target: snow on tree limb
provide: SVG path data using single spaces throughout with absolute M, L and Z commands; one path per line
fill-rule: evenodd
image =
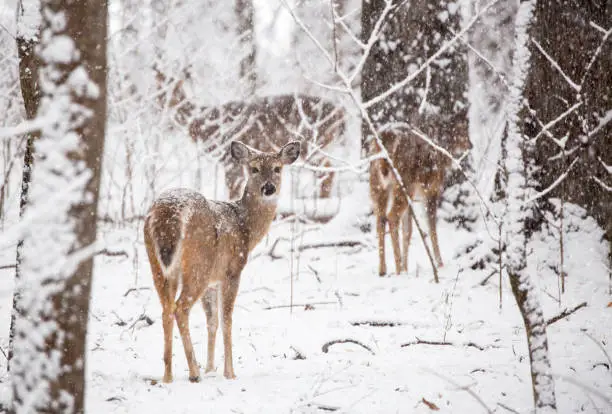
M 13 382 L 13 413 L 48 412 L 83 412 L 84 338 L 86 327 L 92 264 L 90 259 L 94 252 L 96 209 L 99 173 L 94 166 L 99 163 L 104 136 L 105 108 L 105 46 L 89 49 L 88 41 L 106 38 L 106 7 L 90 2 L 71 3 L 47 0 L 40 3 L 41 27 L 38 55 L 41 60 L 39 82 L 42 94 L 38 113 L 39 119 L 44 119 L 35 147 L 38 156 L 33 169 L 28 203 L 22 221 L 28 225 L 20 229 L 24 238 L 20 276 L 17 288 L 21 293 L 19 311 L 15 324 L 14 354 L 10 364 Z M 83 23 L 88 25 L 88 34 L 83 33 Z M 48 206 L 49 198 L 54 198 L 53 205 Z
M 523 112 L 523 92 L 530 69 L 529 30 L 534 13 L 536 1 L 521 2 L 516 19 L 516 43 L 510 89 L 510 98 L 508 104 L 508 118 L 505 167 L 507 174 L 506 194 L 505 237 L 507 249 L 506 258 L 510 280 L 513 292 L 525 324 L 530 358 L 534 402 L 537 413 L 556 412 L 556 405 L 554 385 L 548 353 L 546 326 L 541 307 L 538 290 L 527 271 L 526 256 L 526 247 L 528 240 L 528 222 L 532 215 L 532 206 L 525 203 L 532 195 L 529 155 L 533 153 L 533 141 L 524 140 L 521 129 Z

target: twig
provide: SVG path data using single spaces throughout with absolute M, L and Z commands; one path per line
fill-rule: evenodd
M 7 264 L 9 265 L 4 265 L 0 266 L 0 270 L 7 269 L 11 269 L 16 268 L 17 265 L 15 264 Z
M 606 357 L 610 366 L 612 367 L 612 360 L 606 350 L 601 344 L 600 342 L 596 340 L 593 336 L 588 333 L 585 333 L 587 337 L 593 341 L 600 349 Z
M 401 344 L 401 348 L 406 347 L 413 345 L 426 345 L 449 346 L 458 346 L 473 347 L 481 351 L 483 351 L 489 348 L 497 348 L 493 345 L 482 346 L 470 341 L 462 344 L 457 344 L 452 342 L 444 341 L 436 341 L 422 340 L 417 337 L 415 341 L 410 342 Z
M 506 410 L 516 414 L 520 414 L 519 412 L 507 406 L 502 403 L 499 402 L 496 404 L 502 408 L 506 409 Z
M 150 290 L 150 288 L 148 287 L 142 287 L 138 288 L 131 288 L 127 290 L 123 296 L 126 297 L 132 292 L 143 290 Z
M 547 327 L 560 320 L 574 313 L 578 310 L 582 308 L 587 306 L 587 302 L 584 302 L 580 304 L 571 309 L 566 309 L 559 314 L 551 318 L 546 321 L 546 325 Z
M 295 360 L 305 360 L 306 358 L 306 356 L 301 352 L 293 346 L 290 346 L 291 349 L 295 352 L 295 356 L 292 358 Z
M 554 374 L 554 376 L 561 379 L 582 389 L 593 395 L 598 397 L 607 405 L 612 408 L 612 401 L 607 395 L 593 387 L 587 385 L 571 377 L 563 375 Z
M 335 304 L 338 302 L 334 301 L 330 301 L 326 302 L 314 302 L 303 304 L 297 304 L 281 305 L 269 306 L 262 309 L 266 310 L 279 309 L 284 308 L 305 307 L 316 305 L 324 305 Z
M 330 345 L 331 346 L 332 345 L 344 343 L 352 343 L 358 345 L 362 347 L 368 351 L 373 355 L 375 355 L 374 351 L 371 348 L 364 344 L 356 340 L 352 339 L 336 339 L 338 340 L 333 340 L 326 343 L 322 346 L 322 350 L 324 353 L 328 353 Z
M 303 251 L 309 249 L 323 248 L 334 247 L 346 247 L 365 246 L 363 242 L 359 241 L 352 241 L 348 241 L 332 242 L 324 242 L 318 243 L 304 244 L 298 247 L 298 251 Z
M 0 349 L 1 352 L 4 356 L 7 361 L 8 361 L 8 357 L 3 348 L 1 346 Z
M 485 285 L 491 277 L 498 273 L 498 269 L 494 269 L 491 273 L 480 282 L 479 283 L 480 286 L 485 286 Z
M 353 326 L 359 326 L 366 325 L 374 327 L 391 327 L 400 326 L 404 325 L 404 323 L 395 321 L 379 321 L 369 320 L 371 321 L 365 320 L 367 321 L 354 321 L 349 323 Z
M 146 326 L 151 326 L 154 322 L 154 320 L 150 318 L 150 317 L 143 313 L 143 314 L 140 315 L 138 319 L 137 319 L 131 324 L 129 328 L 132 329 L 132 332 L 135 328 L 137 323 L 141 321 L 143 321 L 148 325 Z
M 121 256 L 128 258 L 129 256 L 127 252 L 122 250 L 120 251 L 111 251 L 105 248 L 96 252 L 95 255 L 103 255 L 112 257 Z
M 568 85 L 577 92 L 580 93 L 581 89 L 581 85 L 576 84 L 563 70 L 560 66 L 558 62 L 553 59 L 543 48 L 536 40 L 532 38 L 532 42 L 541 53 L 549 62 L 559 73 L 565 80 Z
M 439 411 L 440 410 L 438 406 L 434 403 L 429 401 L 423 397 L 421 401 L 422 402 L 431 410 L 435 411 Z
M 316 403 L 310 403 L 306 406 L 311 407 L 313 407 L 320 410 L 332 412 L 337 411 L 341 408 L 340 407 L 332 406 L 324 404 Z
M 461 386 L 456 382 L 449 378 L 432 370 L 427 369 L 425 370 L 436 376 L 448 382 L 452 385 L 458 388 L 456 389 L 462 390 L 466 392 L 471 396 L 485 409 L 487 413 L 492 414 L 492 411 L 478 395 L 472 390 L 467 386 Z

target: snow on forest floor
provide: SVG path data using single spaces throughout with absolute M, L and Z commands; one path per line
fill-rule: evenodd
M 234 316 L 234 351 L 236 380 L 225 380 L 222 374 L 222 337 L 218 335 L 216 358 L 217 373 L 204 376 L 199 384 L 190 383 L 178 329 L 174 330 L 174 384 L 160 383 L 163 372 L 161 310 L 150 275 L 139 227 L 103 228 L 102 235 L 111 250 L 125 250 L 130 257 L 97 256 L 90 314 L 87 368 L 87 413 L 318 413 L 329 412 L 368 413 L 427 413 L 438 407 L 440 412 L 459 413 L 496 412 L 529 412 L 532 405 L 530 374 L 524 328 L 507 281 L 503 282 L 503 308 L 499 309 L 497 275 L 482 287 L 479 283 L 490 271 L 462 269 L 462 259 L 452 258 L 464 246 L 470 235 L 441 220 L 439 227 L 442 251 L 447 265 L 440 271 L 440 284 L 435 284 L 419 239 L 413 239 L 409 274 L 378 278 L 374 234 L 364 234 L 341 217 L 320 228 L 299 225 L 294 231 L 305 233 L 295 241 L 296 246 L 325 241 L 360 240 L 359 246 L 307 249 L 293 257 L 293 266 L 300 269 L 293 279 L 293 302 L 311 307 L 269 308 L 289 304 L 291 288 L 290 222 L 275 223 L 268 238 L 254 251 L 243 274 Z M 607 247 L 600 240 L 599 230 L 567 233 L 567 292 L 557 304 L 557 279 L 546 265 L 552 242 L 544 238 L 533 241 L 530 266 L 540 285 L 547 319 L 586 300 L 588 306 L 548 327 L 548 334 L 560 413 L 611 411 L 602 398 L 612 399 L 612 373 L 609 360 L 596 341 L 610 354 L 612 312 L 604 261 Z M 13 270 L 0 270 L 0 346 L 7 348 Z M 197 304 L 191 313 L 191 331 L 199 364 L 205 363 L 206 324 L 202 308 Z M 325 353 L 321 347 L 330 340 L 354 339 L 371 348 L 371 352 L 356 344 L 335 344 Z M 3 400 L 8 395 L 9 383 L 3 360 L 2 388 Z M 449 341 L 452 345 L 414 344 L 418 341 Z M 2 252 L 2 263 L 11 261 L 13 252 Z M 385 322 L 382 327 L 366 322 Z M 388 264 L 393 267 L 389 247 Z

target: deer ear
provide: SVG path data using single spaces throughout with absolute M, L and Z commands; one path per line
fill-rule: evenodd
M 279 153 L 281 161 L 286 165 L 291 164 L 296 161 L 300 154 L 301 145 L 300 141 L 292 141 L 282 147 Z
M 233 141 L 230 146 L 230 151 L 232 158 L 236 161 L 241 164 L 246 163 L 250 159 L 252 155 L 252 151 L 248 146 L 243 143 L 239 141 Z

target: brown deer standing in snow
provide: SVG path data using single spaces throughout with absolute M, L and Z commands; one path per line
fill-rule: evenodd
M 211 107 L 197 106 L 188 99 L 183 88 L 183 80 L 170 79 L 160 71 L 155 69 L 158 88 L 163 91 L 170 90 L 169 94 L 162 92 L 157 96 L 160 104 L 173 110 L 176 123 L 187 129 L 190 136 L 194 141 L 204 143 L 206 152 L 219 155 L 224 168 L 226 184 L 231 199 L 238 197 L 245 178 L 242 166 L 237 165 L 227 156 L 226 145 L 233 139 L 238 139 L 260 151 L 276 151 L 287 141 L 287 137 L 293 137 L 302 143 L 301 158 L 316 166 L 331 167 L 329 159 L 320 150 L 325 150 L 333 143 L 341 142 L 345 127 L 345 111 L 341 107 L 319 97 L 300 94 L 291 94 L 259 97 L 250 102 L 238 101 L 231 101 L 219 106 Z M 320 183 L 320 198 L 329 198 L 332 188 L 334 172 L 317 173 Z
M 283 166 L 293 163 L 300 155 L 300 143 L 296 141 L 290 142 L 274 153 L 261 152 L 235 140 L 230 146 L 230 153 L 233 161 L 247 169 L 247 182 L 241 198 L 233 202 L 210 201 L 197 192 L 184 189 L 172 190 L 161 195 L 153 204 L 146 217 L 144 225 L 144 239 L 152 271 L 155 286 L 161 302 L 164 337 L 164 382 L 172 382 L 172 332 L 175 318 L 181 336 L 189 368 L 189 379 L 193 382 L 199 381 L 199 370 L 191 341 L 189 325 L 189 313 L 195 302 L 201 299 L 207 320 L 208 340 L 206 372 L 214 370 L 214 355 L 216 335 L 218 324 L 218 297 L 220 297 L 224 348 L 224 377 L 235 378 L 232 356 L 232 316 L 241 274 L 250 252 L 266 234 L 275 216 Z M 176 294 L 180 284 L 181 291 L 177 301 Z
M 386 131 L 380 134 L 381 141 L 387 150 L 393 164 L 404 184 L 411 200 L 418 194 L 422 195 L 427 212 L 429 233 L 437 266 L 443 266 L 438 240 L 437 227 L 437 209 L 444 186 L 445 177 L 452 164 L 452 160 L 446 155 L 434 148 L 420 137 L 411 132 Z M 376 159 L 370 165 L 370 194 L 376 219 L 376 227 L 378 239 L 379 263 L 379 276 L 387 274 L 385 256 L 385 236 L 386 225 L 388 221 L 397 274 L 408 270 L 408 253 L 412 230 L 412 220 L 406 195 L 397 181 L 390 165 L 385 159 Z M 472 148 L 464 121 L 459 121 L 447 139 L 451 154 L 458 155 Z M 374 153 L 379 152 L 380 148 L 377 141 L 373 140 L 370 145 L 370 151 Z M 402 222 L 403 234 L 403 248 L 400 252 L 399 232 L 400 222 Z M 437 131 L 430 128 L 430 137 Z

